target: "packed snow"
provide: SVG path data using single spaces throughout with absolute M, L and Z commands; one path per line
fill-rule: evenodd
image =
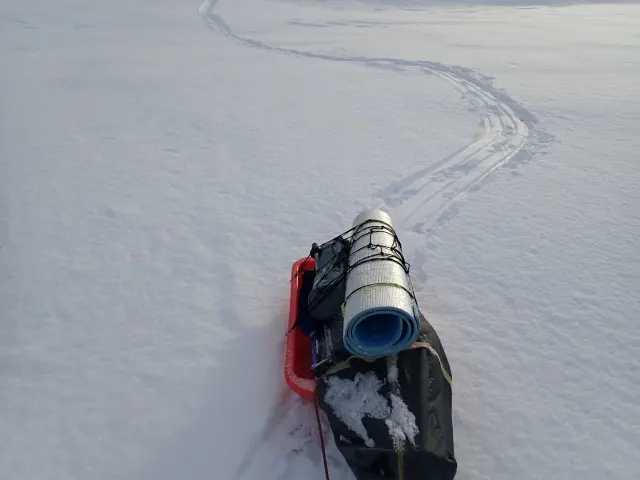
M 420 306 L 440 336 L 453 370 L 454 431 L 459 480 L 640 479 L 640 326 L 640 139 L 640 5 L 629 2 L 609 3 L 489 0 L 297 0 L 15 1 L 4 0 L 0 16 L 0 478 L 14 480 L 124 479 L 323 480 L 324 474 L 314 410 L 285 387 L 282 370 L 291 262 L 308 254 L 312 242 L 322 242 L 349 228 L 357 213 L 375 206 L 389 211 L 407 257 Z M 354 480 L 324 423 L 331 480 Z M 391 424 L 412 436 L 410 411 Z
M 397 355 L 387 357 L 387 380 L 391 387 L 390 399 L 391 401 L 391 410 L 390 415 L 385 421 L 391 436 L 395 450 L 400 452 L 403 450 L 405 442 L 407 439 L 413 447 L 417 447 L 415 439 L 419 432 L 415 417 L 404 401 L 400 393 L 400 388 L 398 380 L 399 371 L 397 365 Z
M 407 440 L 416 448 L 415 438 L 419 432 L 415 417 L 402 398 L 399 391 L 397 357 L 393 355 L 387 358 L 387 375 L 385 379 L 379 379 L 374 371 L 370 371 L 365 374 L 358 372 L 353 379 L 343 378 L 332 376 L 327 377 L 327 391 L 324 399 L 338 418 L 351 430 L 359 436 L 369 448 L 376 447 L 376 443 L 369 435 L 363 420 L 367 417 L 384 420 L 389 430 L 389 436 L 397 452 L 401 450 Z M 388 401 L 380 391 L 386 383 L 391 389 Z
M 364 374 L 358 372 L 353 380 L 336 377 L 328 377 L 327 381 L 328 385 L 326 400 L 341 421 L 365 441 L 366 445 L 371 448 L 376 446 L 374 440 L 370 438 L 362 421 L 366 417 L 378 419 L 388 419 L 391 415 L 391 409 L 387 401 L 379 392 L 383 385 L 382 381 L 376 377 L 376 373 L 371 371 Z

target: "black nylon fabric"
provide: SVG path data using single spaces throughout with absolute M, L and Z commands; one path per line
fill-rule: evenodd
M 317 262 L 313 286 L 308 297 L 308 305 L 310 314 L 320 323 L 329 324 L 341 316 L 341 305 L 344 300 L 346 283 L 346 276 L 349 259 L 349 243 L 340 236 L 317 248 Z
M 397 385 L 393 386 L 387 379 L 388 374 L 387 357 L 370 362 L 359 359 L 352 359 L 348 367 L 335 373 L 320 377 L 318 381 L 318 396 L 319 406 L 327 415 L 336 444 L 352 470 L 357 480 L 399 480 L 398 457 L 384 419 L 365 417 L 363 423 L 369 436 L 375 443 L 374 447 L 366 446 L 365 441 L 340 420 L 325 399 L 328 388 L 328 378 L 333 377 L 353 380 L 358 373 L 375 372 L 376 377 L 384 383 L 378 392 L 391 404 L 389 394 L 399 386 L 399 391 L 395 390 L 415 417 L 419 432 L 415 438 L 416 448 L 405 440 L 402 455 L 404 475 L 402 480 L 451 480 L 456 476 L 457 466 L 454 451 L 452 416 L 452 389 L 442 370 L 443 368 L 451 378 L 451 370 L 443 347 L 435 330 L 421 312 L 419 342 L 428 342 L 438 354 L 440 360 L 425 347 L 404 351 L 397 355 L 396 363 L 398 370 Z

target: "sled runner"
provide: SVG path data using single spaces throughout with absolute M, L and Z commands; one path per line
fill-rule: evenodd
M 315 390 L 315 378 L 312 368 L 312 339 L 299 328 L 294 328 L 297 324 L 304 323 L 302 316 L 308 315 L 308 298 L 315 275 L 315 260 L 310 256 L 295 261 L 291 270 L 290 300 L 289 305 L 288 334 L 286 338 L 285 358 L 284 363 L 285 367 L 284 371 L 287 384 L 295 392 L 305 398 L 313 398 Z

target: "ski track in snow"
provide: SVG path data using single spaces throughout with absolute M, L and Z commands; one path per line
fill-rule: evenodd
M 396 58 L 333 55 L 272 46 L 261 41 L 236 34 L 223 18 L 214 12 L 218 0 L 204 0 L 199 11 L 206 23 L 216 32 L 246 47 L 325 61 L 342 62 L 398 71 L 416 69 L 427 75 L 433 75 L 452 85 L 470 104 L 470 111 L 481 112 L 483 128 L 470 143 L 444 158 L 391 184 L 374 194 L 378 201 L 377 207 L 391 211 L 395 223 L 422 235 L 449 220 L 456 213 L 454 203 L 467 193 L 479 189 L 486 178 L 494 171 L 522 154 L 525 159 L 530 157 L 532 152 L 525 152 L 525 146 L 532 136 L 533 127 L 538 121 L 535 115 L 492 85 L 492 79 L 472 69 L 423 60 L 408 60 Z M 308 472 L 309 462 L 320 471 L 321 462 L 317 426 L 311 408 L 306 402 L 290 394 L 290 398 L 280 400 L 273 413 L 235 471 L 234 480 L 263 476 L 266 470 L 272 479 L 283 480 L 294 478 L 297 472 Z M 352 477 L 335 447 L 328 424 L 322 423 L 332 478 L 343 479 Z M 284 440 L 272 438 L 276 431 L 290 433 Z M 283 452 L 276 461 L 273 457 L 274 447 Z
M 392 70 L 418 69 L 425 74 L 435 76 L 449 83 L 469 101 L 471 110 L 480 110 L 482 117 L 483 130 L 467 145 L 450 155 L 374 193 L 379 202 L 375 207 L 385 209 L 391 213 L 395 223 L 420 234 L 429 233 L 436 227 L 445 223 L 456 214 L 455 203 L 468 193 L 480 189 L 485 179 L 495 170 L 520 156 L 527 158 L 531 156 L 531 152 L 526 152 L 525 146 L 531 138 L 534 125 L 538 122 L 536 116 L 520 104 L 492 85 L 492 79 L 472 69 L 424 60 L 409 60 L 397 58 L 330 55 L 268 45 L 260 40 L 237 35 L 223 18 L 214 12 L 218 0 L 204 0 L 200 12 L 206 23 L 215 31 L 247 47 L 286 54 L 329 61 L 351 63 Z
M 315 414 L 311 404 L 291 392 L 287 387 L 283 387 L 280 397 L 275 403 L 262 429 L 248 446 L 239 464 L 234 470 L 232 480 L 248 480 L 258 478 L 274 480 L 287 480 L 301 478 L 312 480 L 324 478 L 319 436 Z M 322 432 L 326 446 L 328 466 L 332 480 L 352 480 L 350 472 L 335 445 L 328 422 L 322 421 Z M 311 472 L 318 472 L 318 476 L 309 476 Z M 274 451 L 280 452 L 274 456 Z

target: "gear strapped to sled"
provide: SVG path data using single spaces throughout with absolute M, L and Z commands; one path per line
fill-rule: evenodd
M 408 277 L 409 267 L 402 254 L 401 245 L 391 224 L 377 211 L 373 211 L 362 221 L 357 221 L 352 229 L 319 246 L 315 244 L 309 253 L 316 268 L 306 271 L 301 283 L 296 321 L 293 327 L 312 339 L 312 371 L 315 378 L 318 405 L 327 415 L 335 442 L 357 480 L 453 480 L 458 468 L 454 453 L 452 417 L 452 375 L 446 354 L 437 333 L 419 309 Z M 358 291 L 368 290 L 370 296 L 381 286 L 388 287 L 390 298 L 397 298 L 396 290 L 404 295 L 390 311 L 401 311 L 409 320 L 402 322 L 400 335 L 411 336 L 412 342 L 398 347 L 393 353 L 374 356 L 354 354 L 345 344 L 345 321 L 358 316 L 360 311 L 345 320 L 345 303 Z M 353 276 L 347 288 L 348 277 L 359 267 L 372 279 L 361 286 Z M 383 278 L 386 271 L 379 270 L 385 261 L 395 263 L 398 277 Z M 374 327 L 371 337 L 375 342 L 386 335 L 399 335 L 391 329 Z M 385 316 L 360 321 L 362 322 L 386 321 Z M 382 310 L 388 310 L 393 301 L 381 302 Z M 353 245 L 366 255 L 354 256 Z M 415 315 L 415 332 L 409 331 L 413 327 L 411 315 Z M 365 313 L 376 312 L 376 308 L 371 308 Z M 362 269 L 365 263 L 372 268 Z M 367 329 L 369 325 L 355 328 Z

